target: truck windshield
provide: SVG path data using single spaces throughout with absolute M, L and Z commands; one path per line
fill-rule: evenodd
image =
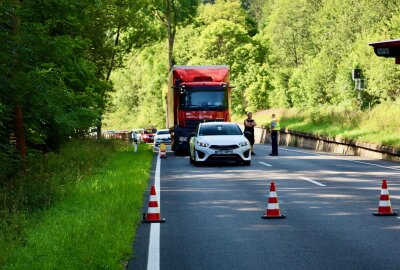
M 227 88 L 220 86 L 195 86 L 187 89 L 186 95 L 182 96 L 180 100 L 180 109 L 201 110 L 212 110 L 225 109 L 228 107 Z

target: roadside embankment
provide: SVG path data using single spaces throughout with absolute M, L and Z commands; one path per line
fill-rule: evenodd
M 299 147 L 313 150 L 345 154 L 361 156 L 370 158 L 387 160 L 400 162 L 400 149 L 392 147 L 369 143 L 361 142 L 354 140 L 335 138 L 324 136 L 315 135 L 310 133 L 292 131 L 287 129 L 282 129 L 279 138 L 279 145 Z M 269 132 L 264 128 L 256 128 L 256 142 L 263 143 L 271 143 Z

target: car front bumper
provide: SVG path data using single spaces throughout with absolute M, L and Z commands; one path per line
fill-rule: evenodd
M 162 143 L 166 144 L 170 144 L 171 142 L 171 141 L 169 138 L 168 140 L 164 139 L 156 139 L 155 142 L 156 145 L 158 145 Z
M 196 156 L 196 161 L 200 162 L 209 161 L 251 161 L 250 145 L 245 146 L 243 147 L 239 147 L 235 149 L 213 149 L 209 147 L 203 147 L 197 145 L 194 149 L 194 153 Z

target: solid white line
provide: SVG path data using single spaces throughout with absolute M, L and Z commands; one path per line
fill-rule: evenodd
M 150 233 L 149 250 L 148 259 L 147 270 L 159 270 L 160 268 L 160 223 L 152 223 L 151 226 Z
M 159 270 L 160 268 L 160 224 L 158 223 L 151 223 L 150 234 L 149 246 L 148 257 L 147 270 Z M 160 165 L 161 163 L 160 154 L 158 154 L 156 168 L 155 177 L 155 181 L 154 185 L 157 193 L 158 195 L 158 200 L 159 209 L 161 208 L 161 204 L 160 183 Z
M 267 166 L 271 167 L 272 165 L 262 162 L 258 162 L 260 163 L 266 166 Z
M 302 179 L 310 182 L 320 186 L 327 186 L 323 184 L 318 182 L 305 177 L 299 177 Z

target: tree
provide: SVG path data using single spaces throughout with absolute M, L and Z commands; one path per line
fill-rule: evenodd
M 157 17 L 167 30 L 168 46 L 168 58 L 169 70 L 171 70 L 174 64 L 174 59 L 173 55 L 175 38 L 177 27 L 180 25 L 184 25 L 191 21 L 194 17 L 196 15 L 196 11 L 199 4 L 199 0 L 151 0 L 150 4 L 152 9 Z

